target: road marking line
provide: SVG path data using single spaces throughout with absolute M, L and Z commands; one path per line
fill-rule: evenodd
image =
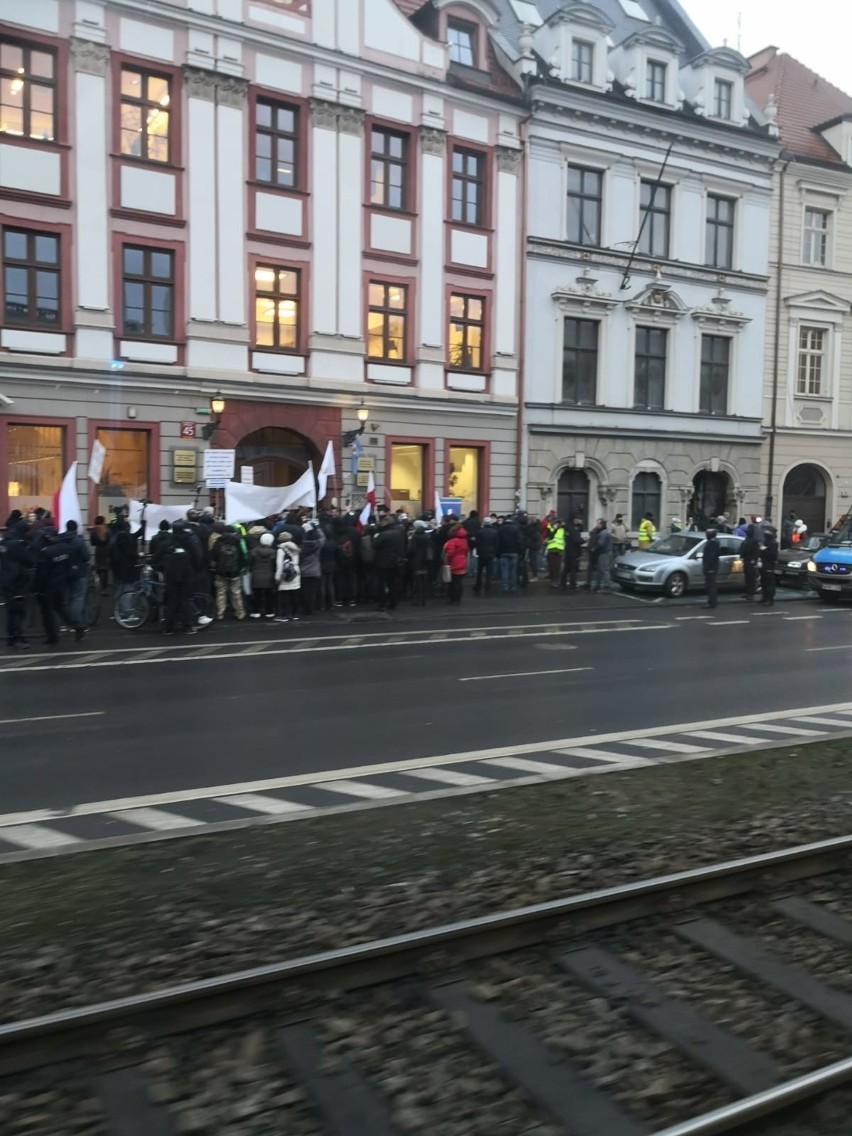
M 839 722 L 835 719 L 817 716 L 796 716 L 791 721 L 820 725 L 843 726 L 844 723 Z
M 819 620 L 823 617 L 820 615 L 806 615 L 804 616 L 784 616 L 784 621 L 806 621 Z
M 692 621 L 709 620 L 714 617 L 708 616 L 699 615 L 697 616 L 675 617 L 676 621 L 680 622 L 683 621 Z
M 112 811 L 108 814 L 114 818 L 147 829 L 158 831 L 165 831 L 203 825 L 202 821 L 154 808 L 142 807 Z
M 772 611 L 763 611 L 765 612 L 754 611 L 750 614 L 754 617 L 781 616 L 786 616 L 788 612 L 780 610 L 774 610 Z
M 588 747 L 576 747 L 551 751 L 561 755 L 571 757 L 573 756 L 600 760 L 602 764 L 615 764 L 629 766 L 643 767 L 657 764 L 651 759 Z
M 558 773 L 564 775 L 569 775 L 580 772 L 565 765 L 516 757 L 500 757 L 487 760 L 482 764 L 489 765 L 495 765 L 499 767 L 540 774 Z
M 27 849 L 48 849 L 82 842 L 77 837 L 35 824 L 16 825 L 2 829 L 2 840 L 15 844 Z
M 326 781 L 316 787 L 355 797 L 370 799 L 381 799 L 409 795 L 404 791 L 367 783 L 343 779 L 341 780 Z
M 803 734 L 820 734 L 824 731 L 765 725 L 764 723 L 787 721 L 808 713 L 852 713 L 852 702 L 802 707 L 791 710 L 718 718 L 600 734 L 551 739 L 543 741 L 353 767 L 246 782 L 194 788 L 113 800 L 81 803 L 66 810 L 39 809 L 0 815 L 0 826 L 27 823 L 72 816 L 94 815 L 145 806 L 171 805 L 194 800 L 202 800 L 244 792 L 262 792 L 300 786 L 320 786 L 335 779 L 361 777 L 490 760 L 497 757 L 554 752 L 561 749 L 624 743 L 631 744 L 638 738 L 658 738 L 673 734 L 684 734 L 696 729 L 721 729 L 727 726 L 759 727 L 761 731 Z
M 708 626 L 720 626 L 743 625 L 748 623 L 748 620 L 736 620 L 718 621 L 709 623 Z
M 91 712 L 84 712 L 37 716 L 14 719 L 0 720 L 0 726 L 7 725 L 38 722 L 81 718 L 99 716 L 103 716 L 107 712 L 101 711 L 93 711 Z
M 667 752 L 687 754 L 707 752 L 707 747 L 675 742 L 660 740 L 653 738 L 632 740 L 629 744 L 638 746 L 642 748 L 654 749 Z
M 547 675 L 571 673 L 594 670 L 596 668 L 590 667 L 578 667 L 526 672 L 512 672 L 504 674 L 475 676 L 462 677 L 457 680 L 461 682 L 481 681 L 519 677 L 529 677 L 543 675 Z
M 213 798 L 220 803 L 241 807 L 256 812 L 272 815 L 277 815 L 310 809 L 311 806 L 298 803 L 261 794 L 246 793 Z
M 429 768 L 409 771 L 405 775 L 429 781 L 462 787 L 469 787 L 484 784 L 495 784 L 494 778 L 447 769 L 437 768 Z
M 741 744 L 746 743 L 751 744 L 768 743 L 769 739 L 758 737 L 746 737 L 710 730 L 698 730 L 696 731 L 689 731 L 686 736 L 712 741 L 735 743 Z
M 845 645 L 828 646 L 812 648 L 807 648 L 806 651 L 811 652 L 832 651 L 837 650 L 849 650 L 852 646 L 852 645 Z
M 761 723 L 757 726 L 752 726 L 744 722 L 741 727 L 745 729 L 759 728 L 761 733 L 766 732 L 802 736 L 819 736 L 822 731 L 799 728 L 787 726 L 781 726 L 764 723 Z

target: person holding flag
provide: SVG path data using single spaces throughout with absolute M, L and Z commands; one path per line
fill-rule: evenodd
M 366 527 L 370 520 L 371 515 L 376 513 L 377 507 L 377 497 L 374 476 L 372 470 L 369 472 L 365 507 L 363 508 L 359 517 L 359 523 L 362 527 Z

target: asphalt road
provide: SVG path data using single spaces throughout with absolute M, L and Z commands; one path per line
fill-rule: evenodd
M 697 603 L 645 605 L 617 597 L 543 597 L 535 605 L 477 608 L 471 603 L 452 613 L 437 605 L 424 616 L 403 611 L 395 623 L 224 625 L 189 640 L 134 636 L 112 629 L 96 632 L 76 654 L 69 644 L 58 654 L 0 658 L 0 813 L 186 789 L 620 730 L 841 701 L 850 696 L 849 664 L 852 647 L 852 607 L 829 608 L 801 598 L 782 603 L 770 613 L 731 596 L 714 614 L 702 611 Z M 277 651 L 302 638 L 297 651 Z

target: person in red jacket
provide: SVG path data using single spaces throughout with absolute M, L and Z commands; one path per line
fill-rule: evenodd
M 451 528 L 449 536 L 443 548 L 443 563 L 449 566 L 451 577 L 448 588 L 447 603 L 460 603 L 463 589 L 463 585 L 468 563 L 468 535 L 460 523 L 454 523 Z

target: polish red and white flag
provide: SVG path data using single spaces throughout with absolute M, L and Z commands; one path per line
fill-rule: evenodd
M 359 517 L 359 522 L 363 527 L 368 524 L 371 513 L 375 513 L 377 502 L 376 490 L 373 472 L 369 471 L 366 498 L 366 503 Z

